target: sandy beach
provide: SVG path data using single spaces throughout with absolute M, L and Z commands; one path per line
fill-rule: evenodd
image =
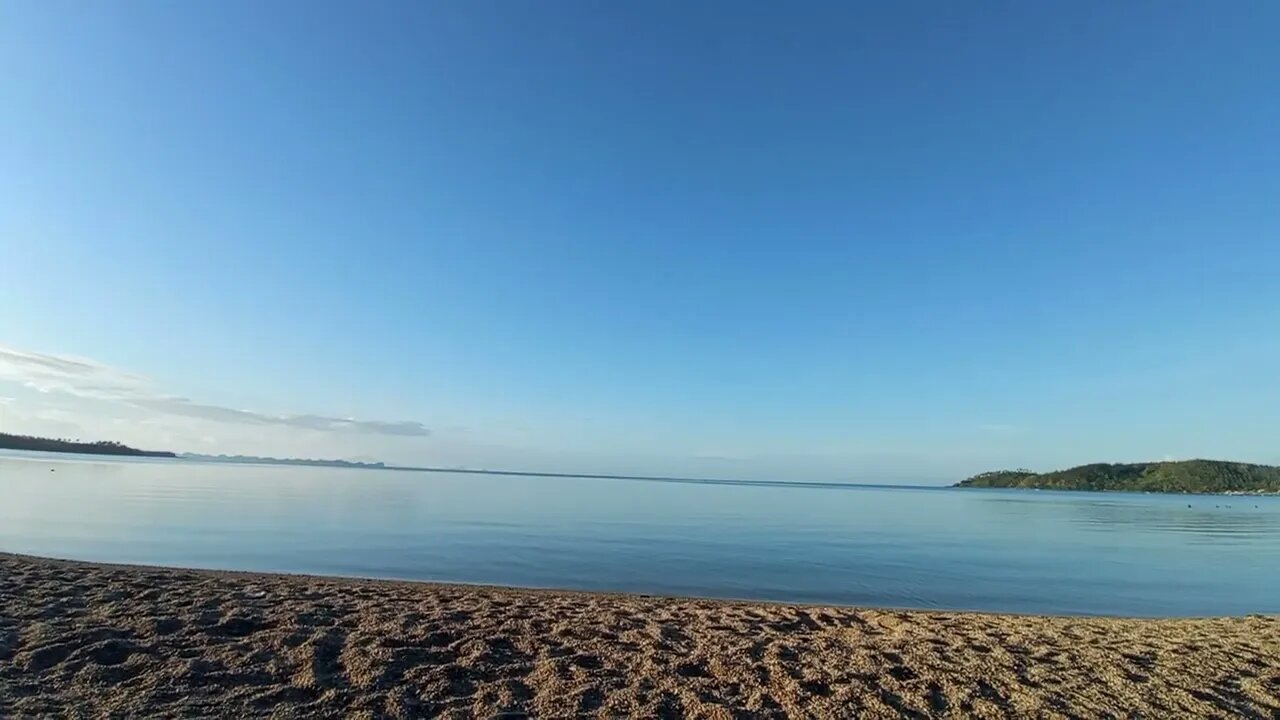
M 97 716 L 497 717 L 628 717 L 777 718 L 1280 717 L 1280 617 L 1173 620 L 1072 618 L 817 607 L 101 565 L 0 554 L 0 717 Z

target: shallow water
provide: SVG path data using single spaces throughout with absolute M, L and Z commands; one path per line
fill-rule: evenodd
M 764 486 L 437 473 L 10 454 L 0 458 L 0 550 L 99 561 L 843 604 L 1023 612 L 1175 616 L 1280 612 L 1280 498 L 1143 495 L 931 488 Z

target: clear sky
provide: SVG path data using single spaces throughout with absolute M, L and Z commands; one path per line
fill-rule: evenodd
M 1205 456 L 1280 463 L 1280 3 L 1267 1 L 780 3 L 586 2 L 22 2 L 0 3 L 0 428 L 208 452 L 354 457 L 450 465 L 771 478 L 944 481 L 994 467 Z

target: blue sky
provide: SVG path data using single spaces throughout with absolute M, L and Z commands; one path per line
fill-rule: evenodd
M 1266 2 L 1002 3 L 549 3 L 23 2 L 0 7 L 0 421 L 7 428 L 215 452 L 362 457 L 453 465 L 809 479 L 948 480 L 990 467 L 1204 456 L 1280 463 L 1280 92 L 1280 5 Z

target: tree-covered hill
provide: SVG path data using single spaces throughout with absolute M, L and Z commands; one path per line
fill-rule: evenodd
M 1030 488 L 1064 490 L 1121 491 L 1179 493 L 1280 493 L 1280 467 L 1244 463 L 1198 459 L 1183 461 L 1114 464 L 1089 464 L 1058 471 L 1038 473 L 1027 470 L 984 472 L 959 483 L 955 487 Z
M 86 442 L 0 433 L 0 449 L 109 455 L 159 457 L 175 457 L 175 453 L 162 451 L 144 451 L 111 441 Z

